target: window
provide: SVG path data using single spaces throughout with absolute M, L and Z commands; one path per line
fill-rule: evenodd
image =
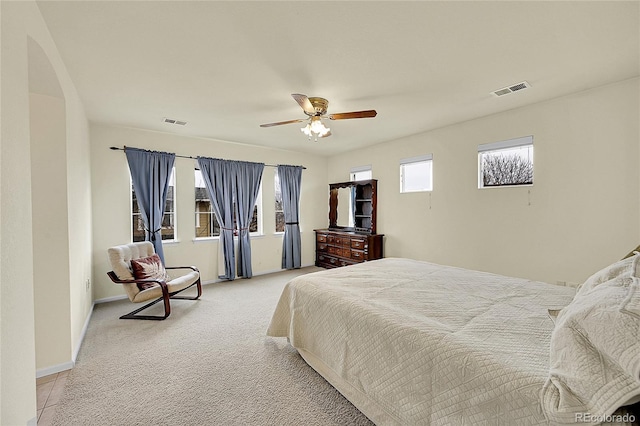
M 200 170 L 196 169 L 194 172 L 195 176 L 195 234 L 196 238 L 203 238 L 218 237 L 220 234 L 220 226 L 213 210 L 208 191 L 205 185 L 204 179 Z M 254 208 L 252 220 L 249 227 L 250 233 L 259 233 L 261 230 L 259 219 L 259 207 L 261 204 L 261 188 Z M 235 201 L 234 204 L 234 228 L 237 228 L 235 217 Z
M 499 142 L 478 145 L 479 169 L 479 188 L 522 185 L 533 185 L 533 135 Z
M 259 191 L 256 200 L 256 205 L 254 208 L 251 222 L 249 228 L 250 233 L 255 234 L 262 234 L 263 232 L 261 217 L 262 217 L 262 181 L 261 179 Z
M 366 166 L 361 166 L 352 168 L 350 172 L 350 180 L 353 181 L 367 180 L 372 179 L 372 168 L 370 164 Z
M 165 204 L 165 209 L 161 229 L 162 241 L 174 241 L 176 232 L 175 225 L 175 175 L 175 168 L 174 168 L 169 179 L 169 185 L 167 193 L 167 198 Z M 132 218 L 132 242 L 145 241 L 145 232 L 144 225 L 139 208 L 133 184 L 131 184 Z
M 282 196 L 280 182 L 277 167 L 275 170 L 274 185 L 275 183 L 275 232 L 285 232 L 285 218 L 283 208 Z
M 195 238 L 205 238 L 219 236 L 220 234 L 220 227 L 213 210 L 209 196 L 201 171 L 196 169 L 195 174 Z
M 432 154 L 428 154 L 423 156 L 408 158 L 400 160 L 400 193 L 419 192 L 432 191 L 433 184 L 432 179 L 432 162 L 433 164 Z

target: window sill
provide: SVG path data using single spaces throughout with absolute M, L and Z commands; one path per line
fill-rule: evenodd
M 201 237 L 192 239 L 193 244 L 194 243 L 204 243 L 214 241 L 218 242 L 220 238 L 219 236 L 215 236 L 213 237 Z M 264 234 L 252 233 L 250 233 L 250 238 L 253 239 L 258 239 L 263 238 L 266 236 Z M 237 241 L 238 237 L 234 235 L 234 240 Z
M 162 244 L 165 245 L 171 245 L 178 244 L 182 241 L 178 240 L 175 240 L 175 239 L 173 240 L 162 240 Z M 142 241 L 137 241 L 139 242 L 143 242 L 146 240 L 140 240 Z M 136 241 L 132 241 L 132 243 L 136 243 Z
M 427 189 L 423 190 L 402 190 L 401 189 L 400 194 L 404 194 L 421 193 L 426 193 L 433 192 L 433 190 L 431 189 Z
M 525 187 L 529 188 L 534 186 L 534 184 L 513 184 L 509 185 L 497 185 L 483 186 L 479 186 L 478 189 L 487 189 L 506 188 L 514 188 Z
M 216 236 L 214 237 L 200 237 L 192 239 L 192 242 L 195 243 L 202 243 L 212 241 L 218 241 L 220 237 Z

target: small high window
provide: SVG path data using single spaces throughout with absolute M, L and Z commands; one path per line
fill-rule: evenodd
M 478 145 L 479 172 L 479 188 L 525 185 L 533 185 L 533 135 L 499 142 Z
M 372 179 L 372 169 L 371 165 L 366 165 L 368 166 L 363 166 L 355 167 L 350 170 L 350 181 L 354 181 L 367 180 Z
M 400 160 L 400 193 L 417 192 L 421 192 L 432 191 L 433 185 L 432 167 L 433 159 L 432 154 L 428 154 L 423 156 L 413 157 Z

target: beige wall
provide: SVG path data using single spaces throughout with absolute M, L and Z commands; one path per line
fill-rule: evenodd
M 239 160 L 304 165 L 302 199 L 303 265 L 314 263 L 314 229 L 327 226 L 327 182 L 348 180 L 349 168 L 372 163 L 374 177 L 379 179 L 378 232 L 386 234 L 385 255 L 410 257 L 540 280 L 579 282 L 596 269 L 622 256 L 639 242 L 640 178 L 637 165 L 640 158 L 638 116 L 639 81 L 634 79 L 405 138 L 330 159 L 233 143 L 101 125 L 88 126 L 83 107 L 34 1 L 0 2 L 1 35 L 0 122 L 0 425 L 35 424 L 36 409 L 35 378 L 38 370 L 46 370 L 74 360 L 93 300 L 122 296 L 122 290 L 107 280 L 106 247 L 130 241 L 129 179 L 124 153 L 107 150 L 112 144 Z M 67 298 L 57 310 L 35 310 L 34 279 L 40 281 L 42 266 L 34 270 L 33 219 L 32 196 L 42 190 L 32 173 L 31 145 L 40 150 L 46 141 L 33 139 L 30 130 L 29 67 L 28 41 L 30 37 L 42 48 L 59 83 L 64 100 L 65 153 L 56 159 L 64 163 L 55 169 L 56 176 L 67 176 L 62 189 L 67 206 L 56 213 L 67 230 L 65 252 L 59 257 L 68 287 L 56 295 Z M 532 134 L 535 138 L 535 185 L 530 187 L 477 190 L 477 145 Z M 177 159 L 178 243 L 166 246 L 167 264 L 198 264 L 206 281 L 215 281 L 217 241 L 194 242 L 193 164 L 190 160 Z M 281 236 L 274 233 L 272 168 L 265 169 L 263 192 L 264 237 L 253 239 L 253 267 L 256 274 L 280 269 Z M 427 153 L 434 154 L 434 192 L 399 195 L 398 159 Z M 63 342 L 62 352 L 50 351 L 52 343 L 36 343 L 36 322 L 45 321 L 53 311 L 63 325 L 52 328 L 52 341 Z
M 327 226 L 328 202 L 326 159 L 310 155 L 214 140 L 188 137 L 173 134 L 96 124 L 91 124 L 91 162 L 93 205 L 93 254 L 95 293 L 96 300 L 122 296 L 124 291 L 109 280 L 106 274 L 110 269 L 106 253 L 108 247 L 131 242 L 130 178 L 125 154 L 121 151 L 108 150 L 110 146 L 128 146 L 153 150 L 165 151 L 187 156 L 201 156 L 276 164 L 303 165 L 301 200 L 302 265 L 312 265 L 315 260 L 315 237 L 312 229 Z M 164 245 L 166 265 L 195 265 L 200 269 L 204 283 L 217 280 L 217 258 L 218 240 L 195 241 L 194 160 L 176 158 L 177 242 Z M 263 236 L 252 238 L 252 267 L 254 275 L 281 270 L 282 234 L 275 234 L 274 191 L 274 167 L 264 167 L 262 188 Z
M 72 357 L 70 316 L 61 314 L 70 312 L 69 270 L 68 209 L 67 197 L 65 104 L 64 99 L 34 93 L 30 93 L 30 122 L 32 197 L 33 251 L 35 318 L 36 368 L 40 369 L 69 362 Z
M 67 242 L 56 242 L 56 250 L 65 245 L 68 254 L 62 256 L 68 264 L 59 266 L 66 271 L 66 303 L 55 311 L 55 316 L 67 325 L 54 328 L 50 337 L 65 348 L 65 359 L 71 356 L 71 349 L 78 345 L 83 328 L 91 306 L 91 292 L 86 290 L 81 274 L 89 278 L 91 236 L 87 231 L 90 219 L 89 208 L 90 181 L 86 168 L 89 162 L 87 122 L 82 105 L 35 2 L 0 2 L 2 72 L 0 78 L 1 89 L 0 202 L 1 227 L 0 254 L 0 425 L 36 424 L 36 395 L 35 391 L 36 359 L 54 369 L 59 366 L 49 364 L 63 358 L 47 361 L 47 352 L 53 348 L 39 342 L 37 357 L 35 343 L 35 318 L 42 314 L 34 309 L 34 276 L 41 276 L 41 270 L 34 271 L 33 221 L 32 186 L 37 194 L 40 188 L 38 181 L 31 178 L 32 169 L 29 90 L 38 79 L 57 81 L 65 102 L 64 113 L 66 142 L 55 141 L 62 150 L 56 154 L 55 176 L 62 179 L 60 199 L 67 203 L 68 216 L 60 215 L 61 227 L 69 227 L 80 215 L 85 218 L 80 228 L 67 231 Z M 41 48 L 48 66 L 54 75 L 41 75 L 42 63 L 33 63 L 37 58 L 30 55 L 29 46 L 34 44 Z M 34 149 L 43 149 L 44 139 L 33 139 Z M 72 364 L 72 359 L 67 359 L 64 365 Z M 47 310 L 43 320 L 52 314 Z
M 378 179 L 378 233 L 385 233 L 385 256 L 407 257 L 550 282 L 580 282 L 597 269 L 621 257 L 640 242 L 639 194 L 640 178 L 638 165 L 639 145 L 639 79 L 634 79 L 381 144 L 369 149 L 329 158 L 329 181 L 347 181 L 350 167 L 372 163 L 373 177 Z M 534 186 L 528 187 L 477 189 L 477 145 L 527 135 L 534 135 Z M 399 194 L 399 159 L 432 153 L 434 189 L 431 193 Z
M 75 102 L 67 102 L 66 107 L 67 123 L 72 123 L 67 129 L 67 146 L 66 157 L 68 218 L 69 264 L 69 282 L 70 312 L 72 360 L 75 362 L 93 307 L 92 260 L 92 233 L 91 172 L 89 123 L 85 115 L 84 109 L 73 89 Z

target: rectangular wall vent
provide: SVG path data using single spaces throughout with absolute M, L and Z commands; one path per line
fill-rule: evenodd
M 520 83 L 519 83 L 503 88 L 497 90 L 491 93 L 495 96 L 499 97 L 525 89 L 530 88 L 531 86 L 528 82 L 524 81 Z
M 187 122 L 186 121 L 176 120 L 177 119 L 164 118 L 163 121 L 165 123 L 179 125 L 183 126 L 187 124 Z

